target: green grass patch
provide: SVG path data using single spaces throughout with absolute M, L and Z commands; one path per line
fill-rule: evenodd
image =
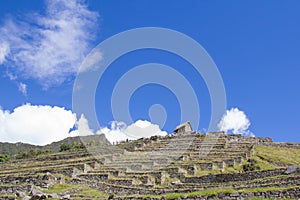
M 49 194 L 53 193 L 60 194 L 64 193 L 67 191 L 72 191 L 72 194 L 76 195 L 80 195 L 90 197 L 100 197 L 107 198 L 108 196 L 108 195 L 102 192 L 91 188 L 86 186 L 70 184 L 58 184 L 51 187 L 47 190 L 43 190 L 44 193 L 48 193 Z
M 15 195 L 13 194 L 8 194 L 0 193 L 0 197 L 4 197 L 15 198 Z
M 295 188 L 300 188 L 300 186 L 289 186 L 287 187 L 272 187 L 258 188 L 254 188 L 246 189 L 238 190 L 238 192 L 243 193 L 250 193 L 261 192 L 276 191 L 287 190 Z
M 273 163 L 279 163 L 288 165 L 293 164 L 300 164 L 300 149 L 287 148 L 281 147 L 277 147 L 259 146 L 255 146 L 254 149 L 254 154 L 255 156 L 260 158 L 265 161 Z
M 162 184 L 163 187 L 169 185 L 174 181 L 180 180 L 178 178 L 174 178 L 168 177 L 166 178 L 165 178 L 164 182 Z
M 221 172 L 222 171 L 218 168 L 213 169 L 215 170 L 200 170 L 196 171 L 195 175 L 193 175 L 194 178 L 194 176 L 198 177 L 208 175 L 220 174 Z
M 133 197 L 141 198 L 145 198 L 159 199 L 163 198 L 168 199 L 173 199 L 189 197 L 211 196 L 217 195 L 221 193 L 226 194 L 224 195 L 235 193 L 235 192 L 240 193 L 252 193 L 259 192 L 278 191 L 287 190 L 295 188 L 300 188 L 300 186 L 289 186 L 287 187 L 274 187 L 258 188 L 254 188 L 238 190 L 235 190 L 231 188 L 215 188 L 199 191 L 188 193 L 170 193 L 162 195 L 155 195 L 149 196 L 145 195 L 127 196 L 127 198 L 135 198 Z M 254 199 L 261 199 L 259 198 L 251 198 Z
M 273 170 L 278 168 L 279 167 L 275 166 L 269 162 L 255 155 L 248 159 L 248 160 L 243 162 L 242 166 L 241 164 L 242 171 L 260 171 L 269 170 Z
M 276 198 L 263 198 L 253 197 L 248 200 L 276 200 Z M 293 199 L 285 198 L 280 198 L 283 200 L 291 200 Z

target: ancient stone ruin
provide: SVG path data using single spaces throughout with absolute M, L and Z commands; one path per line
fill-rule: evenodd
M 149 138 L 126 142 L 116 145 L 110 145 L 93 141 L 87 142 L 87 150 L 54 153 L 49 155 L 32 159 L 14 160 L 0 164 L 0 199 L 95 199 L 250 199 L 254 197 L 267 198 L 288 198 L 295 199 L 300 198 L 300 172 L 299 167 L 300 143 L 277 143 L 268 138 L 250 138 L 239 135 L 231 135 L 223 133 L 213 134 L 205 134 L 193 131 L 191 126 L 189 122 L 179 126 L 174 130 L 175 134 L 163 137 L 155 136 Z
M 190 133 L 194 130 L 192 130 L 192 126 L 191 126 L 190 122 L 186 122 L 184 123 L 179 125 L 174 129 L 174 133 L 177 134 L 185 134 Z

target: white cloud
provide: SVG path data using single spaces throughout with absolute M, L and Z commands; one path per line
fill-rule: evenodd
M 14 75 L 8 71 L 6 71 L 6 75 L 11 81 L 15 81 L 17 78 L 18 77 Z
M 27 96 L 27 85 L 21 82 L 20 82 L 18 86 L 19 91 L 24 95 Z
M 94 131 L 89 128 L 88 121 L 83 114 L 82 114 L 79 120 L 78 121 L 77 120 L 75 124 L 77 128 L 77 129 L 71 132 L 72 135 L 81 136 L 85 136 L 95 134 L 92 132 Z
M 111 143 L 129 140 L 135 140 L 141 138 L 148 138 L 155 135 L 163 136 L 167 136 L 167 132 L 161 130 L 158 125 L 152 123 L 148 121 L 139 120 L 134 123 L 128 126 L 126 126 L 126 124 L 122 122 L 112 122 L 111 124 L 111 128 L 104 127 L 98 131 L 97 130 L 97 134 L 101 134 L 101 133 L 105 134 L 107 140 Z
M 134 123 L 128 126 L 125 131 L 125 134 L 132 137 L 133 138 L 138 139 L 143 137 L 146 138 L 150 137 L 154 135 L 159 135 L 163 136 L 167 135 L 167 133 L 161 130 L 158 125 L 154 124 L 152 124 L 148 121 L 139 120 Z
M 26 104 L 15 108 L 12 112 L 3 110 L 0 106 L 0 142 L 10 142 L 14 143 L 19 142 L 41 145 L 49 144 L 55 141 L 59 141 L 68 137 L 79 136 L 83 136 L 95 134 L 94 131 L 89 128 L 88 121 L 83 114 L 78 121 L 76 115 L 69 110 L 59 107 L 53 106 L 55 107 L 47 106 Z M 143 137 L 146 138 L 156 135 L 164 136 L 168 133 L 161 130 L 159 126 L 147 121 L 139 120 L 128 126 L 124 123 L 115 121 L 111 122 L 110 128 L 104 127 L 97 131 L 96 134 L 105 134 L 108 141 L 112 143 L 129 140 L 135 140 Z M 76 124 L 77 129 L 70 132 L 70 131 Z
M 254 136 L 254 134 L 250 131 L 248 129 L 251 123 L 250 122 L 245 113 L 237 108 L 233 108 L 231 109 L 226 111 L 226 112 L 222 118 L 218 125 L 218 127 L 220 131 L 231 132 L 235 134 L 241 134 L 245 136 Z
M 90 70 L 94 70 L 98 68 L 96 67 L 100 65 L 96 65 L 101 61 L 103 57 L 103 53 L 98 50 L 96 50 L 92 52 L 88 55 L 88 59 L 86 59 L 84 63 L 81 66 L 79 70 L 79 72 L 89 71 Z
M 6 58 L 8 55 L 10 51 L 10 49 L 8 43 L 4 42 L 3 42 L 1 43 L 0 44 L 0 64 L 2 64 L 6 59 Z
M 58 141 L 70 136 L 73 136 L 73 134 L 69 134 L 69 130 L 73 127 L 76 121 L 76 115 L 70 111 L 63 108 L 58 107 L 44 106 L 38 106 L 27 104 L 16 108 L 11 112 L 0 109 L 0 142 L 22 142 L 34 144 L 39 145 L 43 145 L 48 144 L 55 141 Z
M 13 73 L 28 78 L 32 78 L 38 80 L 44 87 L 48 87 L 54 85 L 62 83 L 71 76 L 75 74 L 84 58 L 92 48 L 92 40 L 94 39 L 96 26 L 98 17 L 98 13 L 89 10 L 82 0 L 46 0 L 46 11 L 44 15 L 33 13 L 22 16 L 22 19 L 7 19 L 2 27 L 0 27 L 0 38 L 5 42 L 0 47 L 0 64 L 6 60 L 6 64 Z

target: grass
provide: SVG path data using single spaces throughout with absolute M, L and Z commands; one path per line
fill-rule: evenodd
M 251 159 L 255 161 L 256 164 L 254 165 L 258 167 L 259 171 L 270 170 L 278 169 L 278 167 L 267 161 L 263 159 L 256 155 L 253 155 Z
M 260 158 L 265 161 L 272 163 L 278 163 L 287 165 L 294 164 L 300 164 L 300 149 L 286 148 L 282 147 L 280 148 L 276 147 L 260 146 L 255 146 L 254 149 L 254 154 L 255 156 Z
M 253 198 L 248 199 L 250 200 L 276 200 L 276 198 L 264 198 L 253 197 Z M 291 200 L 293 199 L 283 198 L 281 199 L 284 200 Z
M 185 175 L 188 177 L 198 177 L 212 174 L 216 174 L 220 172 L 218 171 L 214 170 L 216 171 L 203 170 L 199 170 L 197 171 L 196 171 L 195 175 Z
M 8 194 L 0 193 L 0 197 L 10 197 L 14 198 L 16 196 L 13 194 Z
M 214 170 L 200 170 L 196 171 L 195 175 L 186 175 L 187 177 L 194 176 L 198 177 L 208 175 L 213 175 L 223 173 L 221 174 L 232 173 L 236 173 L 243 172 L 243 165 L 246 165 L 250 163 L 247 161 L 243 161 L 242 164 L 238 165 L 237 163 L 234 167 L 227 167 L 222 171 L 217 167 L 216 166 Z M 277 169 L 278 167 L 273 165 L 257 156 L 252 156 L 251 159 L 253 159 L 255 162 L 255 166 L 256 166 L 258 170 L 255 171 L 260 171 Z
M 220 168 L 216 167 L 215 166 L 214 170 L 200 170 L 196 171 L 195 175 L 187 175 L 187 177 L 196 177 L 194 176 L 198 177 L 208 175 L 222 174 L 231 173 L 237 173 L 241 170 L 238 170 L 242 167 L 237 165 L 233 168 L 231 167 L 227 167 L 222 171 Z
M 258 188 L 254 188 L 244 189 L 238 190 L 238 192 L 243 193 L 250 193 L 265 192 L 271 191 L 284 190 L 291 189 L 299 187 L 300 186 L 289 186 L 287 187 L 272 187 Z
M 86 186 L 70 184 L 57 184 L 47 189 L 49 190 L 43 190 L 44 193 L 49 193 L 47 194 L 55 193 L 60 194 L 64 193 L 68 191 L 72 191 L 72 194 L 76 195 L 80 195 L 88 197 L 96 197 L 107 198 L 108 196 L 108 195 L 102 192 L 91 188 Z
M 162 186 L 166 186 L 169 185 L 174 181 L 180 180 L 177 178 L 173 178 L 167 177 L 162 184 Z
M 128 196 L 128 198 L 136 198 L 134 197 L 148 199 L 146 198 L 159 199 L 163 199 L 161 198 L 170 199 L 185 198 L 192 197 L 209 196 L 213 196 L 217 195 L 221 193 L 225 194 L 231 194 L 236 192 L 239 193 L 250 193 L 261 192 L 276 191 L 287 190 L 295 188 L 300 188 L 300 186 L 290 186 L 286 187 L 273 187 L 259 188 L 255 188 L 239 190 L 235 190 L 231 188 L 222 188 L 218 189 L 214 188 L 205 190 L 187 193 L 170 193 L 162 195 L 150 195 L 152 196 L 146 195 Z M 254 200 L 258 200 L 263 198 L 251 198 Z
M 78 186 L 77 185 L 67 184 L 57 184 L 51 187 L 47 190 L 43 190 L 43 192 L 48 193 L 63 193 L 69 190 L 74 190 L 78 189 Z

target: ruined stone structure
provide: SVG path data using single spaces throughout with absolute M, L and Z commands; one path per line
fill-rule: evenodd
M 201 199 L 249 199 L 253 197 L 268 198 L 290 198 L 295 199 L 300 198 L 300 168 L 296 165 L 292 165 L 297 161 L 296 157 L 292 164 L 288 161 L 280 162 L 277 157 L 273 162 L 267 154 L 264 158 L 264 152 L 260 153 L 264 148 L 274 148 L 274 152 L 281 148 L 290 149 L 296 156 L 300 147 L 299 143 L 275 143 L 269 138 L 247 138 L 240 135 L 228 135 L 224 133 L 214 134 L 219 137 L 209 137 L 209 135 L 193 132 L 189 123 L 185 123 L 174 130 L 175 134 L 164 137 L 156 136 L 147 139 L 143 139 L 115 145 L 91 146 L 88 151 L 64 152 L 28 160 L 19 160 L 1 164 L 0 169 L 0 199 L 14 199 L 16 195 L 34 199 L 52 198 L 61 199 L 101 199 L 105 198 L 118 199 L 159 199 L 172 198 L 173 192 L 178 194 L 176 198 Z M 68 190 L 54 194 L 46 192 L 56 186 L 62 184 L 67 186 Z M 81 192 L 74 186 L 86 187 L 106 194 L 102 196 L 93 192 Z M 262 162 L 263 166 L 258 164 L 254 162 Z
M 191 133 L 193 130 L 191 125 L 190 122 L 186 122 L 184 123 L 179 125 L 174 129 L 174 133 L 176 134 L 180 134 Z

